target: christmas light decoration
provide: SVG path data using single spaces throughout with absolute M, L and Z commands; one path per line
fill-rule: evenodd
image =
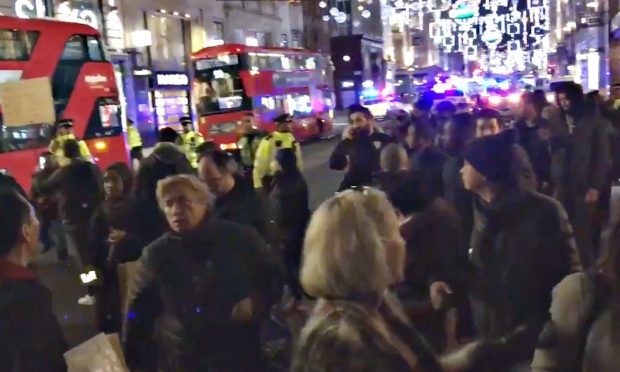
M 510 73 L 517 70 L 525 70 L 529 68 L 543 69 L 546 64 L 549 47 L 549 0 L 527 0 L 522 2 L 506 0 L 457 0 L 446 10 L 438 10 L 434 21 L 430 26 L 430 34 L 433 42 L 442 48 L 444 52 L 462 52 L 466 60 L 476 60 L 489 71 L 500 73 Z
M 334 17 L 335 21 L 340 24 L 345 23 L 347 20 L 347 14 L 343 12 L 339 12 L 339 14 L 338 15 Z

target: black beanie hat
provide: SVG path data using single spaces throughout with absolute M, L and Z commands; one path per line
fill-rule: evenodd
M 495 135 L 480 138 L 475 140 L 465 149 L 464 156 L 465 160 L 471 165 L 490 182 L 495 183 L 505 183 L 515 181 L 516 177 L 514 156 L 514 147 L 517 137 L 517 132 L 513 129 L 509 129 Z

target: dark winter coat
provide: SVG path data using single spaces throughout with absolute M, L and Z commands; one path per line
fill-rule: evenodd
M 102 174 L 97 166 L 85 160 L 75 159 L 70 164 L 59 169 L 40 185 L 40 191 L 44 193 L 54 192 L 58 192 L 60 197 L 60 210 L 61 216 L 72 224 L 77 225 L 87 225 L 94 211 L 103 199 Z
M 267 214 L 264 203 L 256 192 L 250 181 L 246 180 L 241 177 L 235 177 L 235 184 L 228 194 L 217 198 L 216 205 L 215 214 L 218 218 L 253 227 L 264 239 L 267 239 Z
M 415 296 L 427 297 L 429 285 L 433 282 L 440 281 L 446 282 L 454 288 L 461 286 L 464 280 L 467 263 L 465 252 L 466 243 L 462 238 L 460 230 L 460 224 L 456 211 L 441 198 L 436 198 L 424 211 L 412 216 L 401 225 L 400 231 L 407 244 L 407 259 L 405 273 L 405 283 Z
M 530 360 L 543 326 L 548 318 L 548 312 L 553 287 L 568 274 L 581 269 L 570 225 L 564 210 L 556 201 L 534 192 L 511 191 L 504 194 L 489 206 L 477 199 L 475 205 L 475 226 L 472 234 L 470 260 L 474 269 L 471 290 L 477 329 L 487 342 L 477 359 L 479 363 L 475 371 L 498 371 L 498 362 L 505 369 L 519 362 Z
M 380 172 L 374 175 L 374 179 L 373 186 L 379 189 L 388 195 L 397 188 L 400 184 L 407 176 L 410 172 L 405 170 L 397 172 Z
M 58 198 L 55 193 L 45 193 L 40 190 L 40 185 L 46 181 L 57 169 L 51 168 L 38 171 L 32 176 L 31 198 L 36 204 L 37 212 L 41 219 L 49 221 L 59 218 L 59 211 Z
M 460 155 L 451 156 L 449 155 L 446 159 L 443 170 L 444 198 L 457 212 L 461 225 L 461 231 L 464 242 L 468 242 L 473 228 L 473 194 L 469 191 L 465 189 L 462 178 L 461 173 L 464 163 L 464 158 Z M 467 244 L 463 247 L 467 249 Z
M 439 372 L 441 369 L 432 351 L 408 321 L 400 304 L 396 298 L 388 294 L 378 311 L 371 312 L 367 307 L 358 302 L 343 300 L 319 300 L 303 330 L 294 355 L 291 372 L 319 372 L 330 371 L 363 372 L 400 372 L 404 371 L 423 372 Z M 409 347 L 416 360 L 412 366 L 391 339 L 397 339 Z
M 308 185 L 300 172 L 286 174 L 279 172 L 274 176 L 273 185 L 270 198 L 276 210 L 276 220 L 280 229 L 284 244 L 301 245 L 304 237 L 306 228 L 310 217 Z
M 446 160 L 446 156 L 438 147 L 432 147 L 420 152 L 415 152 L 411 157 L 410 170 L 420 173 L 430 189 L 438 196 L 442 196 L 444 191 L 443 174 L 443 168 Z
M 0 370 L 5 371 L 34 372 L 64 372 L 67 368 L 62 354 L 67 351 L 67 345 L 52 309 L 52 297 L 50 291 L 40 284 L 32 272 L 26 269 L 9 262 L 0 260 Z
M 605 119 L 598 116 L 579 119 L 571 135 L 565 119 L 556 120 L 551 122 L 552 177 L 556 192 L 561 199 L 569 195 L 575 195 L 581 198 L 587 190 L 594 189 L 602 192 L 604 187 L 608 185 L 608 179 L 611 161 L 610 142 Z
M 207 218 L 193 231 L 183 235 L 167 233 L 147 247 L 139 261 L 136 276 L 129 290 L 129 300 L 130 306 L 126 334 L 126 355 L 130 367 L 147 371 L 256 371 L 259 355 L 259 340 L 258 327 L 253 323 L 238 323 L 231 320 L 232 308 L 242 300 L 251 296 L 255 314 L 260 302 L 256 294 L 261 290 L 260 275 L 262 267 L 258 253 L 264 250 L 265 243 L 255 230 L 236 223 L 220 220 L 212 216 Z
M 549 142 L 541 138 L 539 134 L 539 129 L 548 129 L 549 125 L 548 121 L 541 117 L 535 119 L 531 127 L 524 121 L 517 122 L 515 126 L 519 133 L 519 143 L 526 151 L 537 177 L 538 183 L 551 183 L 551 156 Z
M 380 170 L 380 155 L 381 151 L 385 146 L 393 141 L 389 135 L 375 131 L 370 136 L 360 136 L 349 139 L 342 140 L 336 147 L 332 153 L 330 159 L 330 169 L 341 171 L 347 170 L 339 189 L 341 191 L 354 186 L 363 186 L 370 185 L 373 180 L 373 175 Z
M 99 274 L 101 279 L 94 290 L 97 297 L 96 305 L 98 321 L 101 331 L 108 333 L 120 332 L 121 322 L 121 298 L 118 279 L 117 264 L 134 261 L 139 258 L 144 247 L 143 243 L 136 234 L 136 228 L 137 222 L 135 217 L 134 206 L 131 200 L 122 199 L 117 201 L 105 201 L 95 212 L 91 220 L 89 232 L 89 245 L 93 252 L 93 264 Z M 112 229 L 126 231 L 125 238 L 112 248 L 108 242 L 109 233 Z

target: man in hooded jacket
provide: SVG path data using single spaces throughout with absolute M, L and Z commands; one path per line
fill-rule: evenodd
M 513 148 L 517 135 L 513 129 L 496 135 L 480 138 L 471 143 L 464 152 L 465 164 L 462 171 L 464 186 L 476 195 L 474 207 L 474 229 L 471 239 L 470 261 L 473 271 L 470 281 L 470 299 L 473 309 L 475 326 L 481 339 L 469 346 L 463 362 L 473 371 L 507 371 L 528 365 L 538 341 L 539 335 L 548 317 L 552 289 L 565 276 L 581 268 L 570 225 L 565 212 L 559 203 L 533 191 L 524 189 L 519 184 L 519 173 Z M 431 299 L 451 291 L 438 283 L 431 291 Z

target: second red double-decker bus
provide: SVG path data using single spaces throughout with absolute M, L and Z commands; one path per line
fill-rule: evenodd
M 57 119 L 72 119 L 76 137 L 85 141 L 99 166 L 104 168 L 115 162 L 128 162 L 128 156 L 120 109 L 119 96 L 113 65 L 107 60 L 98 31 L 86 25 L 43 19 L 23 19 L 0 16 L 0 83 L 46 77 L 51 81 L 53 100 Z M 29 188 L 31 177 L 39 162 L 39 155 L 47 149 L 55 131 L 54 123 L 42 123 L 14 126 L 4 126 L 0 115 L 0 169 L 16 178 L 23 187 Z M 32 109 L 37 110 L 37 102 L 32 102 Z
M 193 84 L 193 95 L 199 117 L 200 129 L 204 136 L 212 139 L 224 149 L 235 149 L 237 137 L 236 128 L 243 116 L 249 114 L 253 115 L 259 128 L 271 132 L 274 128 L 273 119 L 283 113 L 289 113 L 296 119 L 293 132 L 297 139 L 302 140 L 311 138 L 331 130 L 333 113 L 331 92 L 325 82 L 325 57 L 321 54 L 299 49 L 256 47 L 234 44 L 226 44 L 206 48 L 193 54 L 195 77 Z

